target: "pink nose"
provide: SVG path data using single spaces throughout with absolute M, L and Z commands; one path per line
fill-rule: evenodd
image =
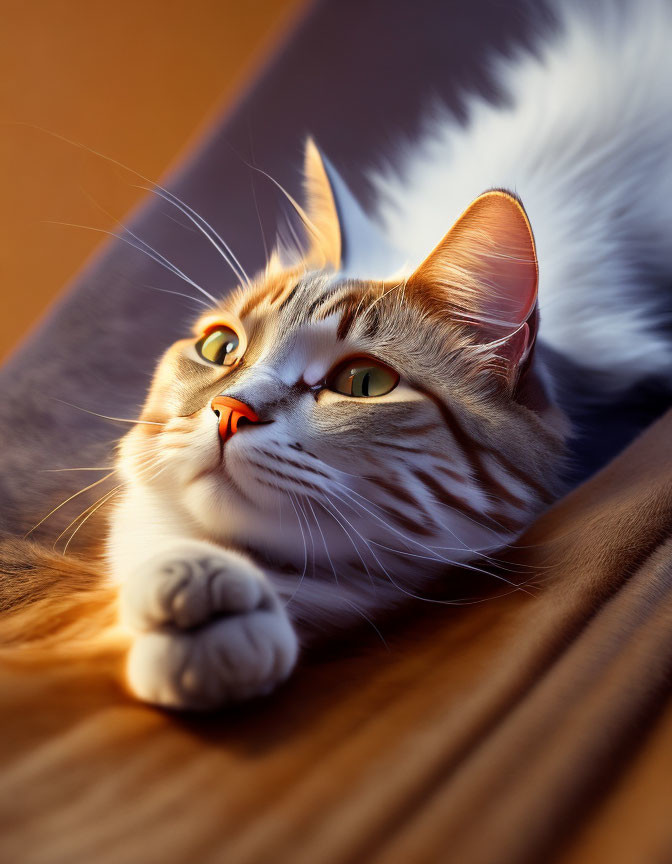
M 259 417 L 251 408 L 241 401 L 231 397 L 221 395 L 215 397 L 210 404 L 212 409 L 219 419 L 219 436 L 224 443 L 237 432 L 241 424 L 259 422 Z

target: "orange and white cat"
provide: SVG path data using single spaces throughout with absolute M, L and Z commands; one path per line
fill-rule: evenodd
M 172 707 L 204 709 L 268 692 L 292 672 L 301 642 L 423 594 L 448 566 L 479 569 L 482 559 L 511 542 L 561 491 L 568 423 L 556 400 L 556 382 L 536 347 L 539 340 L 578 359 L 612 393 L 647 377 L 671 375 L 672 341 L 652 326 L 665 299 L 659 288 L 672 282 L 672 247 L 669 240 L 672 189 L 671 6 L 660 0 L 610 14 L 568 13 L 562 32 L 538 53 L 502 63 L 499 77 L 510 100 L 499 107 L 474 97 L 466 129 L 442 117 L 408 154 L 400 176 L 378 175 L 379 213 L 367 217 L 327 160 L 309 140 L 305 159 L 307 250 L 298 261 L 276 252 L 261 275 L 211 307 L 161 359 L 139 422 L 121 442 L 117 468 L 125 487 L 111 520 L 106 557 L 121 590 L 122 619 L 133 633 L 128 672 L 131 689 L 142 699 Z

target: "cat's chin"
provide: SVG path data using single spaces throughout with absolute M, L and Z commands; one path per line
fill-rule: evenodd
M 275 490 L 251 483 L 245 491 L 245 481 L 230 477 L 224 469 L 203 471 L 184 490 L 182 501 L 192 519 L 200 526 L 204 535 L 223 543 L 231 543 L 244 547 L 253 546 L 285 562 L 298 564 L 303 562 L 303 538 L 295 510 L 288 503 L 288 499 Z

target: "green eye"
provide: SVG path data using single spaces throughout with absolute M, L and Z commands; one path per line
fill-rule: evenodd
M 220 365 L 229 366 L 233 365 L 239 357 L 238 349 L 240 342 L 239 338 L 234 329 L 221 325 L 207 331 L 196 344 L 196 349 L 200 356 L 209 362 Z
M 372 397 L 385 395 L 395 388 L 399 381 L 399 375 L 389 367 L 371 358 L 356 358 L 347 361 L 339 366 L 330 376 L 328 380 L 328 386 L 333 390 L 344 395 L 356 397 Z

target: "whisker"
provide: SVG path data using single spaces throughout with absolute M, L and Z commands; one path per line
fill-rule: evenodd
M 294 503 L 291 492 L 287 491 L 289 501 L 295 513 L 303 541 L 304 551 L 304 566 L 303 571 L 295 589 L 292 594 L 286 602 L 285 606 L 289 605 L 295 597 L 301 586 L 307 570 L 308 559 L 307 546 L 301 520 L 299 516 L 298 511 Z
M 157 286 L 146 283 L 142 283 L 142 287 L 157 291 L 163 293 L 180 296 L 189 300 L 206 308 L 210 309 L 210 304 L 207 303 L 199 298 L 194 297 L 185 293 L 167 289 L 161 288 Z
M 55 550 L 59 541 L 67 532 L 75 524 L 86 514 L 97 506 L 100 502 L 104 502 L 110 495 L 112 493 L 117 491 L 126 484 L 122 483 L 109 490 L 75 517 L 58 536 L 53 543 L 53 549 Z
M 102 483 L 111 477 L 114 472 L 111 472 L 80 490 L 67 498 L 54 508 L 38 522 L 24 535 L 24 539 L 26 539 L 41 525 L 56 512 L 75 498 Z
M 390 650 L 389 646 L 379 629 L 371 618 L 365 614 L 359 606 L 347 598 L 343 596 L 340 599 L 356 611 L 372 628 L 388 651 Z
M 317 527 L 320 534 L 325 552 L 336 583 L 338 586 L 338 578 L 333 562 L 331 558 L 326 540 L 319 521 L 315 517 L 315 523 Z
M 115 417 L 101 414 L 81 407 L 56 397 L 50 396 L 49 398 L 80 411 L 104 419 L 111 421 L 133 424 L 166 426 L 168 424 L 158 421 L 149 421 Z
M 40 469 L 40 473 L 54 473 L 78 471 L 113 471 L 116 466 L 102 466 L 100 467 L 70 467 L 50 469 Z
M 209 299 L 214 304 L 218 303 L 216 298 L 204 289 L 164 256 L 138 237 L 125 226 L 124 231 L 136 239 L 141 245 L 134 243 L 126 237 L 113 231 L 86 225 L 56 220 L 43 220 L 48 224 L 52 224 L 81 229 L 104 234 L 115 238 L 125 243 L 134 249 L 144 254 L 152 260 L 193 287 Z
M 504 582 L 507 584 L 524 593 L 531 593 L 521 586 L 517 585 L 499 574 L 486 570 L 468 562 L 464 561 L 457 562 L 443 556 L 439 555 L 431 548 L 420 542 L 408 537 L 371 511 L 355 500 L 352 499 L 356 505 L 383 524 L 389 530 L 398 535 L 404 540 L 417 546 L 428 552 L 433 553 L 435 557 L 428 559 L 438 561 L 448 565 L 480 573 Z M 348 502 L 343 499 L 332 488 L 332 493 L 348 507 Z M 390 550 L 399 554 L 407 554 L 389 547 L 385 547 L 384 544 L 375 543 L 383 548 L 389 548 Z
M 268 262 L 269 256 L 268 246 L 260 212 L 256 187 L 254 175 L 252 173 L 250 176 L 253 201 L 258 222 L 263 246 L 264 251 L 265 261 Z M 254 155 L 251 137 L 250 135 L 250 157 L 252 161 L 254 165 Z
M 358 547 L 338 517 L 325 508 L 325 502 L 320 501 L 316 501 L 317 505 L 322 507 L 328 515 L 337 522 L 350 542 L 363 565 L 371 583 L 373 585 L 373 579 L 367 564 L 360 552 Z M 354 528 L 347 518 L 336 506 L 329 498 L 330 505 L 327 505 L 334 509 L 339 516 L 344 520 L 354 532 Z
M 250 281 L 245 272 L 233 253 L 213 228 L 207 222 L 203 217 L 176 195 L 160 184 L 118 160 L 82 143 L 35 124 L 18 122 L 16 125 L 24 126 L 35 129 L 78 149 L 88 152 L 107 162 L 123 169 L 146 183 L 150 184 L 153 189 L 159 190 L 169 196 L 169 203 L 177 202 L 185 208 L 196 218 L 200 220 L 227 249 L 240 268 L 241 272 L 248 283 Z
M 241 279 L 250 286 L 251 282 L 246 272 L 229 246 L 212 226 L 199 214 L 175 195 L 157 184 L 150 186 L 136 186 L 136 188 L 155 194 L 175 207 L 186 216 L 212 245 L 229 266 L 237 279 Z
M 276 186 L 284 196 L 297 214 L 308 231 L 318 240 L 322 240 L 322 234 L 309 217 L 306 212 L 286 189 L 271 175 L 263 169 L 244 160 L 243 160 L 249 168 L 260 173 Z
M 296 494 L 296 503 L 300 508 L 302 513 L 304 514 L 306 526 L 311 545 L 311 550 L 312 572 L 314 578 L 315 576 L 315 540 L 311 529 L 310 524 L 304 509 L 301 505 L 301 494 Z M 312 513 L 314 521 L 316 521 L 314 512 L 310 503 L 310 499 L 306 497 L 305 501 Z
M 392 292 L 399 289 L 405 283 L 400 282 L 393 286 L 386 291 L 383 291 L 383 293 L 367 307 L 362 316 L 363 320 L 375 306 Z
M 63 550 L 63 555 L 66 555 L 68 548 L 74 537 L 84 524 L 89 519 L 104 505 L 117 495 L 121 487 L 126 484 L 122 484 L 113 490 L 98 503 L 85 517 L 73 531 L 66 543 Z

